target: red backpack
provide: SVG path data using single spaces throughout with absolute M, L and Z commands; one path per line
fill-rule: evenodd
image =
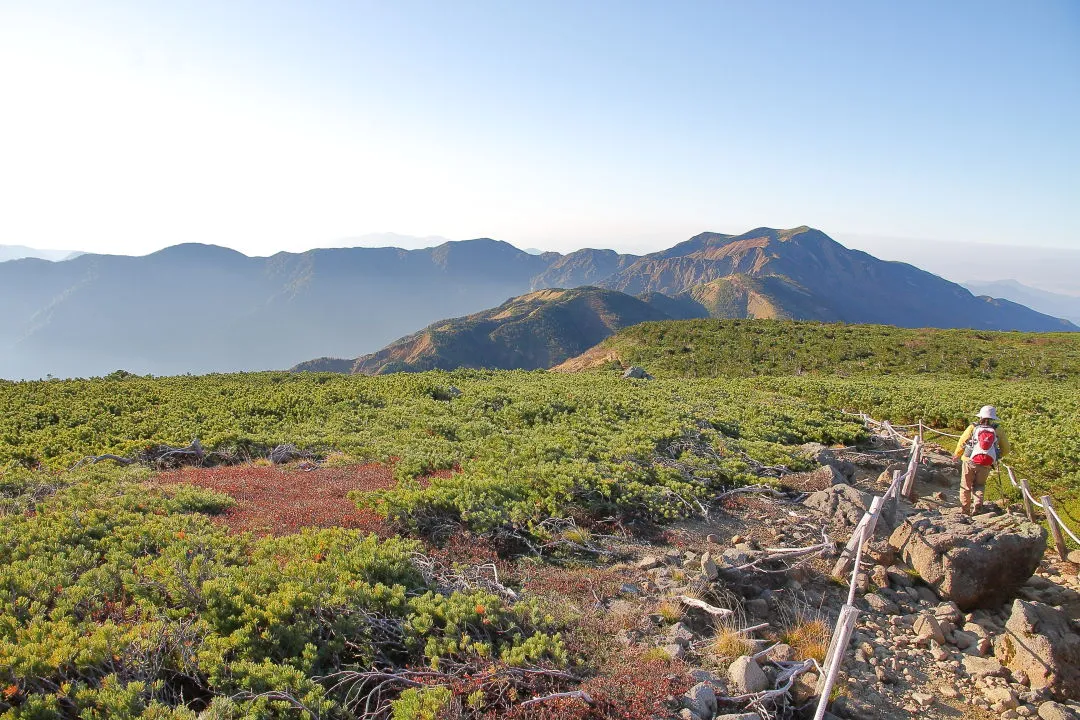
M 998 457 L 997 436 L 995 427 L 987 425 L 974 425 L 972 436 L 969 442 L 970 452 L 970 459 L 973 464 L 980 466 L 993 466 Z

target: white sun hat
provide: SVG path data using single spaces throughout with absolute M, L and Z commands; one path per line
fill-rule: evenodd
M 987 404 L 980 409 L 977 417 L 980 419 L 986 419 L 997 420 L 996 407 Z

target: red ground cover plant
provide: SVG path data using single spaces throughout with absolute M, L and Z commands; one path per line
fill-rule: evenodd
M 182 468 L 160 474 L 158 481 L 167 484 L 184 483 L 226 494 L 235 499 L 237 504 L 216 518 L 235 532 L 248 531 L 258 535 L 284 535 L 294 533 L 305 527 L 344 527 L 391 538 L 396 533 L 384 519 L 372 510 L 358 508 L 346 495 L 353 490 L 371 491 L 391 488 L 395 483 L 391 471 L 382 465 L 369 464 L 361 466 L 334 468 L 321 468 L 308 471 L 272 466 L 239 465 L 208 468 Z

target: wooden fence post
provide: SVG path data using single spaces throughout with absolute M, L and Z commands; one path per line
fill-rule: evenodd
M 862 542 L 870 542 L 873 538 L 878 516 L 881 510 L 883 498 L 876 495 L 872 500 L 870 508 L 863 515 L 836 563 L 832 572 L 833 576 L 839 579 L 844 577 L 848 572 Z
M 921 452 L 921 441 L 915 440 L 912 447 L 911 457 L 909 461 L 907 475 L 902 492 L 903 496 L 911 501 L 915 501 L 915 483 Z
M 859 611 L 852 605 L 848 604 L 843 607 L 836 625 L 826 658 L 826 665 L 816 688 L 819 698 L 814 718 L 818 720 L 822 720 L 828 704 L 832 690 L 840 670 L 842 660 L 851 636 Z
M 1021 490 L 1026 514 L 1030 522 L 1036 522 L 1036 519 L 1033 505 L 1031 501 L 1032 496 L 1026 479 L 1020 478 L 1019 483 Z M 1009 472 L 1012 476 L 1012 471 L 1010 467 Z
M 893 474 L 893 479 L 889 489 L 884 496 L 883 514 L 889 526 L 895 526 L 896 513 L 899 503 L 899 489 L 903 473 L 897 469 Z
M 1054 539 L 1056 549 L 1062 561 L 1066 561 L 1068 552 L 1061 529 L 1056 520 L 1050 496 L 1046 495 L 1041 497 L 1041 503 L 1044 509 L 1050 529 Z

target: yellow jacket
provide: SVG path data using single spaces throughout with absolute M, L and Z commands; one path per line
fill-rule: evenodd
M 998 459 L 1002 458 L 1009 452 L 1010 448 L 1009 442 L 1003 428 L 997 425 L 993 425 L 997 435 L 998 455 Z M 970 424 L 966 429 L 959 439 L 953 454 L 956 458 L 961 457 L 964 453 L 967 443 L 971 439 L 975 426 L 974 424 Z

